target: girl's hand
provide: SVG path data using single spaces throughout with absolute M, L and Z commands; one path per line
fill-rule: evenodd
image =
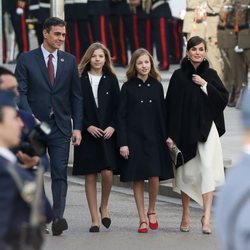
M 102 137 L 104 133 L 104 132 L 103 130 L 95 126 L 92 125 L 88 127 L 87 130 L 93 137 L 98 138 Z
M 120 147 L 120 152 L 121 156 L 125 158 L 126 159 L 128 159 L 129 154 L 129 150 L 128 146 L 124 146 Z
M 192 77 L 192 81 L 196 84 L 200 86 L 203 86 L 208 83 L 203 79 L 203 78 L 196 74 L 193 74 Z
M 169 136 L 168 139 L 166 141 L 167 145 L 170 151 L 171 149 L 172 151 L 172 149 L 175 145 L 175 144 L 171 138 Z
M 103 131 L 104 135 L 103 133 L 104 139 L 109 139 L 111 137 L 115 130 L 114 128 L 109 126 L 110 127 L 108 127 Z

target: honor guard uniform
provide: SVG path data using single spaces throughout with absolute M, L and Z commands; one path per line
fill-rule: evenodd
M 159 70 L 168 70 L 170 63 L 170 57 L 172 63 L 177 63 L 177 60 L 180 61 L 182 55 L 180 49 L 180 42 L 178 39 L 177 28 L 175 28 L 176 24 L 173 19 L 169 4 L 167 0 L 152 0 L 151 11 L 150 16 L 151 14 L 152 30 L 152 36 L 155 47 L 156 48 L 157 58 L 159 62 Z
M 218 74 L 222 81 L 224 80 L 224 63 L 222 58 L 221 57 L 221 53 L 219 48 L 218 47 L 217 30 L 219 19 L 219 12 L 223 4 L 224 0 L 207 0 L 206 17 L 207 26 L 206 27 L 205 40 L 207 43 L 207 47 L 208 51 L 207 54 L 207 58 L 209 62 L 211 67 L 216 70 Z
M 139 48 L 144 48 L 148 50 L 151 55 L 153 52 L 152 29 L 151 27 L 150 14 L 150 8 L 151 0 L 139 1 L 132 1 L 130 0 L 130 6 L 132 14 L 131 16 L 132 22 L 132 37 L 131 52 Z M 139 2 L 139 4 L 137 3 L 135 2 Z
M 88 24 L 88 19 L 87 0 L 65 0 L 65 19 L 67 23 L 67 27 L 66 44 L 65 42 L 66 47 L 66 51 L 74 55 L 75 55 L 77 63 L 79 63 L 82 56 L 83 56 L 93 39 L 90 38 L 91 34 L 90 27 Z
M 29 8 L 29 16 L 30 20 L 34 25 L 39 46 L 40 45 L 43 43 L 43 24 L 46 19 L 50 16 L 50 10 L 51 6 L 50 4 L 50 0 L 30 0 L 28 10 Z
M 219 20 L 219 12 L 223 4 L 223 0 L 206 0 L 199 3 L 201 4 L 197 6 L 194 12 L 193 26 L 191 30 L 190 36 L 200 36 L 206 41 L 207 45 L 207 53 L 206 57 L 210 64 L 210 67 L 216 70 L 218 74 L 222 81 L 224 80 L 224 66 L 223 61 L 221 58 L 221 53 L 218 47 L 217 34 L 217 28 Z
M 104 44 L 110 51 L 112 56 L 112 47 L 111 39 L 112 37 L 110 33 L 109 14 L 110 16 L 110 5 L 109 0 L 88 0 L 87 7 L 88 19 L 90 27 L 91 33 L 91 43 L 94 42 L 100 42 Z
M 239 0 L 237 1 L 236 2 L 236 14 L 238 21 L 238 47 L 243 50 L 244 61 L 249 71 L 250 65 L 250 0 Z
M 221 51 L 222 57 L 224 61 L 224 79 L 225 85 L 229 93 L 229 98 L 228 107 L 235 107 L 241 92 L 242 86 L 247 80 L 246 69 L 243 56 L 243 50 L 239 48 L 238 43 L 238 34 L 239 30 L 238 21 L 240 21 L 236 17 L 236 11 L 235 0 L 227 0 L 223 5 L 220 11 L 219 16 L 220 17 L 218 27 L 218 45 Z
M 26 1 L 16 0 L 3 0 L 4 11 L 6 11 L 10 16 L 11 21 L 12 23 L 15 35 L 15 40 L 17 44 L 18 48 L 18 53 L 17 58 L 20 54 L 20 53 L 29 51 L 28 28 L 27 30 L 26 19 Z
M 127 66 L 128 60 L 128 48 L 127 44 L 130 45 L 131 41 L 129 40 L 133 37 L 129 33 L 132 29 L 131 30 L 132 25 L 131 20 L 131 15 L 129 7 L 127 0 L 111 0 L 110 3 L 110 20 L 112 28 L 111 33 L 114 40 L 114 43 L 112 47 L 113 61 L 114 65 L 116 66 L 120 66 L 124 67 Z
M 183 28 L 182 30 L 188 41 L 189 37 L 190 39 L 190 34 L 193 28 L 194 23 L 193 22 L 194 20 L 195 10 L 197 6 L 200 6 L 201 2 L 204 2 L 201 0 L 187 0 L 186 3 L 186 11 L 183 22 Z

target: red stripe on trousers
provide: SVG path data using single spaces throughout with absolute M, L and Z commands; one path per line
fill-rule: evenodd
M 21 52 L 25 52 L 29 51 L 28 38 L 27 29 L 25 19 L 26 13 L 24 12 L 21 16 L 21 27 L 22 37 L 23 47 L 23 51 Z
M 178 31 L 177 23 L 175 22 L 173 22 L 172 25 L 173 27 L 172 28 L 174 37 L 175 45 L 175 53 L 177 61 L 178 62 L 179 62 L 181 58 L 180 43 L 179 38 L 177 33 Z
M 117 59 L 117 50 L 115 41 L 115 37 L 113 32 L 113 28 L 111 24 L 111 22 L 109 22 L 109 28 L 111 40 L 112 46 L 112 56 L 114 61 L 118 60 Z
M 80 43 L 79 39 L 78 26 L 77 21 L 75 21 L 74 24 L 74 30 L 75 46 L 75 54 L 77 63 L 79 63 L 80 59 Z
M 105 16 L 100 16 L 100 26 L 101 38 L 101 42 L 107 47 L 106 32 L 105 21 L 106 23 Z
M 160 18 L 160 37 L 162 52 L 162 57 L 163 61 L 161 66 L 162 66 L 163 69 L 167 68 L 169 64 L 167 56 L 168 51 L 167 50 L 167 44 L 166 25 L 165 20 L 164 18 Z
M 120 37 L 121 53 L 122 65 L 125 66 L 126 66 L 127 62 L 127 58 L 125 44 L 124 29 L 124 25 L 123 21 L 122 16 L 119 16 L 119 25 Z
M 134 14 L 132 17 L 132 21 L 133 35 L 135 47 L 135 49 L 137 49 L 141 46 L 139 44 L 138 31 L 138 27 L 137 16 Z
M 151 38 L 151 24 L 149 19 L 147 19 L 146 22 L 146 35 L 145 33 L 146 37 L 146 47 L 148 51 L 152 54 Z
M 92 32 L 90 23 L 88 22 L 87 26 L 88 30 L 88 31 L 90 42 L 91 45 L 94 41 Z

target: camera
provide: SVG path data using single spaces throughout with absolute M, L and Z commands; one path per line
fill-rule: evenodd
M 14 152 L 22 151 L 24 153 L 32 157 L 35 156 L 40 156 L 47 152 L 46 151 L 45 136 L 49 135 L 51 131 L 51 129 L 49 125 L 45 122 L 41 122 L 41 123 L 37 125 L 29 131 L 26 131 L 26 129 L 23 130 L 24 135 L 22 137 L 21 144 L 20 142 L 19 146 L 14 149 Z

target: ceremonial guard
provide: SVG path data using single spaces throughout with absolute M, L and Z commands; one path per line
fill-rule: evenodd
M 236 15 L 238 19 L 238 47 L 243 50 L 244 61 L 247 67 L 247 69 L 246 74 L 250 66 L 250 0 L 238 0 L 236 5 L 237 9 L 236 10 Z
M 93 38 L 91 41 L 91 34 L 90 27 L 88 24 L 87 0 L 65 0 L 65 19 L 67 23 L 67 28 L 66 47 L 66 51 L 70 53 L 75 55 L 78 63 L 80 62 L 80 59 L 86 51 L 91 42 L 93 42 Z
M 43 34 L 42 32 L 43 28 L 43 24 L 46 18 L 48 18 L 50 15 L 50 10 L 51 6 L 50 4 L 50 0 L 30 0 L 28 10 L 29 8 L 29 17 L 32 19 L 29 21 L 33 22 L 36 33 L 38 44 L 41 45 L 43 41 Z
M 239 47 L 239 32 L 241 28 L 239 25 L 239 21 L 238 15 L 236 9 L 236 1 L 232 0 L 228 0 L 224 2 L 224 3 L 220 11 L 220 17 L 218 27 L 218 45 L 221 50 L 225 68 L 224 73 L 224 79 L 225 85 L 229 93 L 229 98 L 228 107 L 235 107 L 241 92 L 242 86 L 247 80 L 247 73 L 243 55 L 243 49 Z M 243 44 L 240 45 L 243 46 Z
M 158 64 L 160 70 L 167 70 L 169 67 L 169 59 L 170 51 L 174 51 L 174 47 L 172 46 L 171 48 L 171 41 L 175 37 L 171 36 L 171 31 L 169 28 L 171 25 L 172 14 L 170 9 L 169 4 L 167 1 L 157 0 L 152 0 L 151 12 L 152 30 L 152 35 L 154 43 L 156 48 L 157 58 L 159 62 L 159 66 Z
M 131 16 L 132 22 L 132 35 L 131 52 L 139 48 L 144 48 L 148 50 L 151 55 L 153 51 L 152 30 L 150 16 L 151 0 L 148 0 L 140 2 L 140 0 L 130 0 L 130 6 L 132 14 Z
M 4 0 L 2 1 L 3 7 L 3 15 L 6 11 L 10 16 L 10 17 L 13 27 L 15 34 L 15 38 L 18 48 L 18 53 L 17 57 L 23 52 L 29 51 L 28 28 L 27 30 L 26 19 L 26 1 L 16 0 Z
M 209 62 L 211 67 L 216 70 L 220 78 L 223 80 L 223 61 L 221 58 L 221 53 L 218 47 L 217 34 L 217 28 L 219 20 L 219 12 L 222 6 L 224 0 L 202 0 L 197 4 L 195 9 L 192 23 L 192 27 L 190 33 L 190 37 L 196 36 L 200 36 L 206 41 L 207 45 L 207 59 Z
M 91 33 L 91 43 L 94 42 L 100 42 L 106 46 L 111 52 L 111 53 L 113 57 L 112 49 L 113 43 L 114 45 L 114 40 L 112 41 L 113 36 L 110 33 L 109 17 L 110 13 L 110 7 L 109 0 L 88 0 L 87 5 L 88 20 L 89 22 Z
M 187 40 L 190 38 L 190 35 L 193 28 L 194 22 L 193 24 L 195 12 L 196 7 L 199 6 L 202 1 L 203 0 L 187 0 L 186 3 L 186 11 L 183 22 L 183 28 L 182 30 Z
M 111 10 L 110 20 L 111 24 L 112 32 L 114 39 L 114 45 L 116 46 L 112 46 L 113 62 L 115 66 L 120 66 L 124 67 L 127 66 L 128 60 L 128 48 L 131 43 L 130 39 L 132 39 L 132 34 L 129 34 L 131 31 L 132 24 L 131 19 L 131 14 L 127 0 L 111 0 L 110 3 L 110 12 Z

